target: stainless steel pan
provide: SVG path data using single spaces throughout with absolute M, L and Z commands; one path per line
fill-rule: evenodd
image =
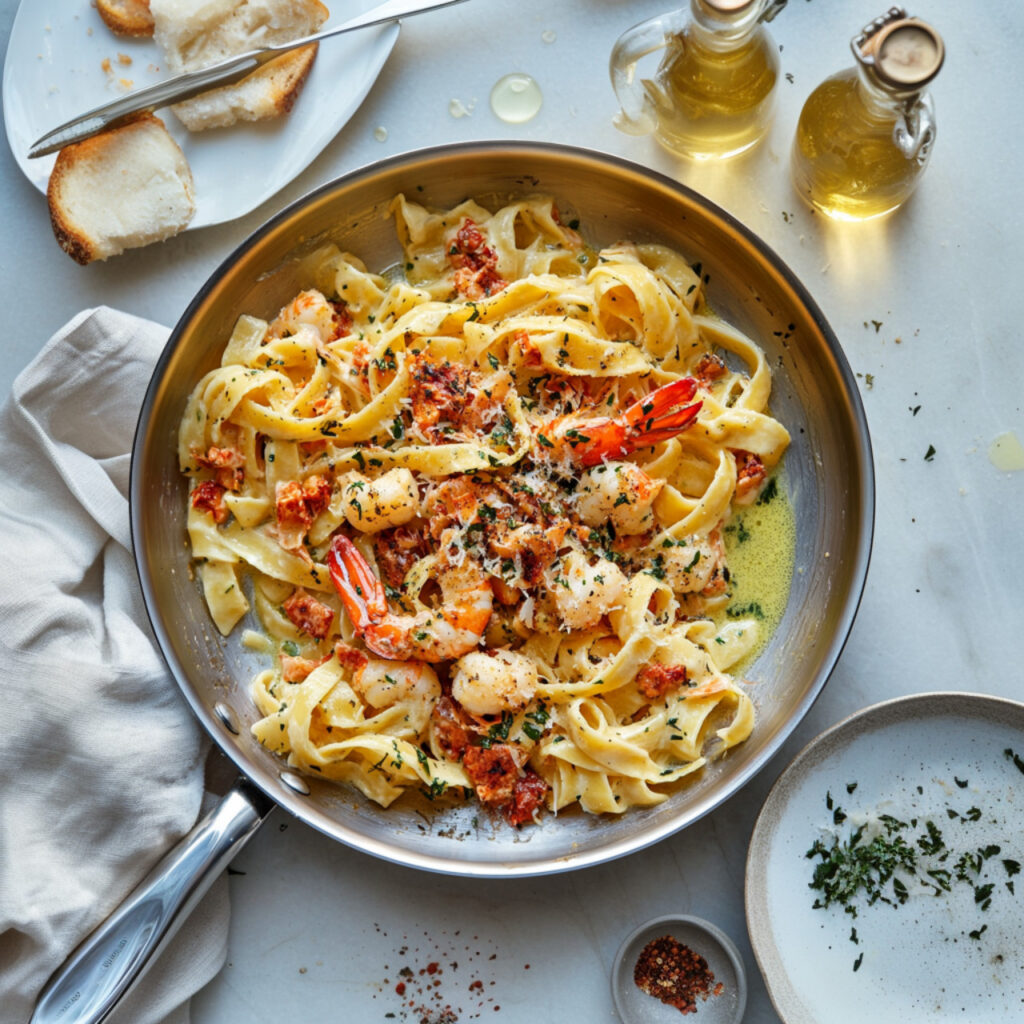
M 120 965 L 142 970 L 213 877 L 248 838 L 274 803 L 341 843 L 409 866 L 456 874 L 511 877 L 566 871 L 622 856 L 654 843 L 703 816 L 746 783 L 770 758 L 810 707 L 836 662 L 853 621 L 867 572 L 873 525 L 874 483 L 867 427 L 852 373 L 830 328 L 804 288 L 766 246 L 728 215 L 678 183 L 613 157 L 555 146 L 484 142 L 433 149 L 391 159 L 328 184 L 275 217 L 222 264 L 186 311 L 161 356 L 143 405 L 131 468 L 131 518 L 137 565 L 153 629 L 180 690 L 214 740 L 239 769 L 243 781 L 131 899 L 114 924 L 107 923 L 79 952 L 70 985 L 66 974 L 52 981 L 43 1001 L 53 1014 L 76 992 L 98 1006 L 99 1021 L 131 981 Z M 772 410 L 795 438 L 786 458 L 787 485 L 797 521 L 797 566 L 785 620 L 751 671 L 759 721 L 751 738 L 664 804 L 611 819 L 566 812 L 526 831 L 475 823 L 473 808 L 437 812 L 415 799 L 384 811 L 347 789 L 297 775 L 250 737 L 257 716 L 247 692 L 260 659 L 214 629 L 190 569 L 184 526 L 187 487 L 176 461 L 176 431 L 186 400 L 197 379 L 214 366 L 240 312 L 271 318 L 305 283 L 297 277 L 298 258 L 329 238 L 379 270 L 401 258 L 386 205 L 399 191 L 433 206 L 450 206 L 469 196 L 496 203 L 531 191 L 553 194 L 566 221 L 577 216 L 587 240 L 600 245 L 626 238 L 667 244 L 704 265 L 710 300 L 719 313 L 760 341 L 775 370 Z

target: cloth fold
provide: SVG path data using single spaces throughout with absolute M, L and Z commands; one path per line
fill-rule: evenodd
M 204 764 L 209 744 L 166 669 L 150 633 L 131 552 L 127 493 L 131 447 L 138 413 L 150 374 L 169 332 L 159 325 L 103 307 L 83 312 L 57 333 L 18 378 L 0 414 L 2 553 L 0 580 L 0 669 L 4 698 L 4 740 L 0 753 L 0 1024 L 25 1024 L 41 988 L 69 953 L 109 914 L 166 851 L 195 824 L 202 805 Z M 218 972 L 226 956 L 228 913 L 226 882 L 220 878 L 156 964 L 109 1019 L 110 1024 L 187 1024 L 189 997 Z

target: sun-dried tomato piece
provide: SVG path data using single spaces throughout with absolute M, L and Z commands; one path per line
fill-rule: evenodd
M 215 522 L 221 524 L 227 520 L 230 513 L 224 501 L 225 488 L 219 483 L 209 480 L 198 483 L 191 493 L 190 501 L 194 508 L 211 512 Z
M 643 667 L 636 677 L 636 684 L 641 693 L 650 700 L 656 700 L 685 683 L 687 679 L 687 670 L 685 665 L 668 665 L 652 663 Z
M 517 827 L 534 820 L 537 812 L 544 802 L 550 788 L 547 782 L 531 769 L 527 768 L 522 776 L 516 780 L 511 800 L 504 810 L 504 815 L 509 824 Z
M 431 714 L 433 733 L 446 758 L 453 761 L 460 761 L 470 745 L 470 734 L 464 722 L 460 711 L 450 697 L 444 695 L 436 703 Z
M 494 744 L 487 747 L 468 747 L 463 757 L 463 765 L 480 801 L 485 804 L 494 805 L 503 805 L 512 799 L 519 776 L 519 768 L 516 758 L 507 744 Z
M 319 640 L 327 636 L 334 618 L 334 610 L 319 601 L 299 586 L 282 605 L 283 612 L 299 630 Z

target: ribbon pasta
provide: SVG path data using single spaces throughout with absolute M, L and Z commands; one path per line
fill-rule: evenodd
M 374 275 L 358 258 L 329 244 L 306 259 L 302 271 L 310 285 L 271 322 L 241 315 L 218 366 L 197 384 L 181 419 L 178 460 L 192 483 L 187 527 L 211 617 L 225 636 L 251 613 L 277 656 L 253 682 L 257 739 L 298 769 L 353 786 L 384 807 L 412 787 L 435 797 L 477 797 L 516 825 L 575 804 L 596 815 L 657 804 L 708 763 L 750 736 L 755 713 L 744 683 L 729 672 L 759 644 L 757 620 L 725 616 L 730 584 L 721 533 L 736 505 L 753 500 L 784 453 L 790 435 L 768 412 L 772 373 L 758 345 L 706 309 L 701 275 L 672 249 L 624 242 L 597 252 L 561 220 L 550 197 L 530 197 L 492 213 L 472 200 L 438 213 L 398 196 L 390 207 L 405 257 L 401 274 Z

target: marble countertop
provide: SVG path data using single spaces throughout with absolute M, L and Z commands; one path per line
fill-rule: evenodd
M 679 164 L 648 138 L 622 135 L 611 124 L 616 105 L 607 74 L 608 53 L 623 29 L 664 9 L 652 0 L 520 0 L 513 15 L 502 0 L 475 0 L 407 23 L 382 74 L 355 116 L 297 179 L 248 216 L 84 269 L 65 258 L 53 242 L 44 199 L 22 176 L 6 146 L 0 147 L 0 201 L 7 244 L 0 251 L 0 287 L 8 317 L 1 370 L 3 393 L 51 334 L 83 307 L 107 304 L 171 325 L 223 257 L 280 207 L 336 175 L 397 153 L 445 142 L 486 139 L 557 141 L 613 153 L 673 176 L 711 198 L 762 237 L 800 277 L 829 319 L 857 376 L 870 426 L 877 474 L 877 533 L 867 587 L 849 642 L 826 689 L 780 752 L 751 783 L 706 818 L 650 849 L 599 867 L 540 879 L 493 881 L 426 875 L 351 851 L 277 812 L 233 864 L 230 948 L 226 968 L 191 1002 L 193 1024 L 262 1024 L 303 1016 L 324 1021 L 420 1020 L 406 1005 L 415 999 L 437 1016 L 449 1004 L 461 1020 L 614 1022 L 608 978 L 618 945 L 641 921 L 674 911 L 710 919 L 738 942 L 749 976 L 748 1024 L 777 1022 L 747 938 L 743 906 L 744 862 L 754 820 L 774 780 L 806 742 L 841 718 L 881 699 L 927 690 L 974 690 L 1020 699 L 1024 685 L 1018 652 L 1024 602 L 1024 472 L 1000 472 L 988 454 L 994 439 L 1010 431 L 1024 441 L 1023 234 L 1020 163 L 1024 133 L 1024 11 L 1015 0 L 973 5 L 933 0 L 911 11 L 936 25 L 947 43 L 946 65 L 933 87 L 939 126 L 932 162 L 914 199 L 893 217 L 866 225 L 834 225 L 804 209 L 789 183 L 788 152 L 801 103 L 820 80 L 850 63 L 848 39 L 885 7 L 876 1 L 793 0 L 771 26 L 786 71 L 772 133 L 748 158 L 724 165 Z M 503 124 L 488 107 L 490 87 L 509 71 L 529 73 L 545 97 L 538 115 L 524 125 Z M 5 52 L 17 1 L 0 0 L 0 42 Z M 394 991 L 402 966 L 412 969 L 404 999 Z

